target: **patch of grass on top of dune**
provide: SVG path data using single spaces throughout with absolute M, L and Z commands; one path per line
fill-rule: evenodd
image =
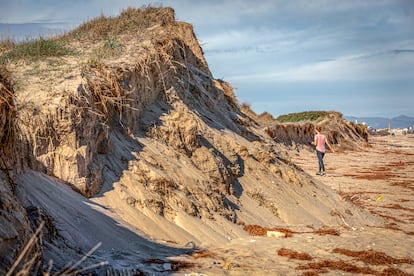
M 276 118 L 277 121 L 282 123 L 289 122 L 309 121 L 313 121 L 326 117 L 335 112 L 323 111 L 304 111 L 304 112 L 285 114 L 287 115 L 281 115 Z
M 158 8 L 148 5 L 138 9 L 130 7 L 121 11 L 119 16 L 114 17 L 102 15 L 93 19 L 86 21 L 74 30 L 68 32 L 60 38 L 63 40 L 69 40 L 74 39 L 83 41 L 85 40 L 94 41 L 98 41 L 106 37 L 113 37 L 125 34 L 141 35 L 143 30 L 156 26 L 165 26 L 169 24 L 173 24 L 175 21 L 175 16 L 173 8 Z
M 66 47 L 63 43 L 58 41 L 54 39 L 46 39 L 41 37 L 41 38 L 34 40 L 25 41 L 20 43 L 12 44 L 8 43 L 9 49 L 4 52 L 0 57 L 0 64 L 6 64 L 12 61 L 23 59 L 26 60 L 37 60 L 41 58 L 54 57 L 58 57 L 75 54 L 75 51 L 71 49 Z

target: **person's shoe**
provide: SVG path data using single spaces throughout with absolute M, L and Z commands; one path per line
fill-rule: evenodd
M 322 175 L 322 173 L 321 172 L 317 172 L 316 175 Z
M 319 175 L 324 176 L 326 176 L 326 174 L 327 173 L 323 172 Z

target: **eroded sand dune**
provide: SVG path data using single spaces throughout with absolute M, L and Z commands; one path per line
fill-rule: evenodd
M 295 274 L 301 262 L 285 256 L 289 251 L 278 251 L 283 248 L 310 254 L 317 261 L 333 255 L 338 260 L 344 260 L 331 252 L 336 248 L 355 250 L 380 249 L 388 254 L 385 248 L 400 245 L 398 251 L 392 251 L 395 258 L 409 258 L 412 241 L 408 224 L 389 228 L 389 218 L 356 204 L 354 195 L 339 193 L 325 182 L 336 177 L 317 179 L 310 173 L 313 156 L 305 150 L 289 152 L 288 148 L 269 135 L 268 131 L 240 109 L 231 86 L 222 80 L 214 79 L 190 24 L 176 21 L 173 10 L 148 8 L 140 10 L 128 9 L 116 18 L 101 17 L 86 23 L 68 34 L 55 40 L 77 54 L 47 57 L 35 60 L 17 60 L 6 65 L 7 73 L 17 84 L 12 88 L 5 80 L 2 85 L 13 89 L 17 109 L 1 115 L 5 118 L 11 114 L 16 132 L 7 141 L 8 151 L 3 153 L 1 181 L 2 195 L 2 219 L 8 227 L 2 228 L 2 273 L 8 268 L 43 220 L 45 225 L 30 252 L 45 264 L 53 259 L 52 271 L 57 272 L 68 263 L 82 258 L 92 246 L 102 244 L 82 265 L 89 266 L 105 260 L 109 263 L 91 270 L 102 273 L 108 269 L 147 272 L 151 274 L 182 274 L 194 271 L 210 274 Z M 342 172 L 342 180 L 355 179 L 351 161 Z M 286 238 L 274 238 L 254 235 L 267 234 L 267 230 Z M 103 40 L 109 36 L 118 43 L 109 47 Z M 408 272 L 413 265 L 402 263 L 401 270 Z M 374 145 L 365 152 L 370 153 L 378 145 Z M 394 188 L 407 183 L 396 182 Z

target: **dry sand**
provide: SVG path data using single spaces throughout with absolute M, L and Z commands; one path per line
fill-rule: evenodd
M 27 204 L 46 209 L 53 203 L 52 213 L 63 238 L 71 244 L 70 248 L 54 249 L 55 243 L 46 244 L 50 253 L 44 258 L 58 261 L 65 256 L 59 256 L 59 252 L 76 257 L 76 247 L 87 250 L 99 242 L 103 241 L 102 247 L 94 253 L 89 265 L 105 260 L 117 270 L 138 268 L 137 269 L 156 272 L 156 275 L 346 275 L 364 274 L 369 275 L 414 275 L 414 211 L 414 135 L 392 137 L 370 137 L 370 146 L 359 151 L 328 153 L 325 159 L 328 174 L 326 177 L 316 176 L 317 160 L 314 152 L 307 148 L 290 151 L 291 160 L 313 177 L 315 181 L 327 186 L 341 195 L 339 200 L 350 201 L 386 220 L 387 224 L 382 227 L 354 225 L 349 221 L 344 221 L 343 226 L 321 229 L 313 228 L 309 225 L 286 225 L 279 229 L 264 229 L 259 226 L 250 229 L 252 235 L 236 234 L 224 241 L 202 245 L 194 251 L 191 244 L 183 246 L 171 241 L 154 240 L 124 222 L 111 209 L 107 209 L 73 191 L 64 184 L 59 184 L 57 180 L 36 172 L 30 172 L 23 175 L 17 181 L 22 189 L 20 196 Z M 287 237 L 266 237 L 267 230 L 273 230 L 283 234 Z M 150 220 L 147 225 L 155 225 Z
M 325 161 L 327 172 L 327 177 L 318 177 L 322 182 L 338 192 L 344 197 L 376 214 L 388 219 L 391 227 L 414 234 L 414 204 L 413 200 L 414 192 L 414 134 L 404 136 L 395 136 L 371 137 L 369 147 L 360 151 L 327 153 Z M 292 155 L 293 161 L 310 174 L 316 175 L 317 167 L 317 161 L 314 153 L 309 151 L 301 151 Z
M 44 259 L 64 260 L 65 256 L 58 254 L 73 255 L 73 259 L 77 259 L 76 247 L 88 250 L 98 243 L 104 242 L 87 265 L 105 261 L 118 270 L 135 268 L 146 271 L 152 271 L 157 275 L 353 275 L 361 273 L 368 275 L 414 275 L 414 201 L 414 135 L 392 137 L 370 137 L 370 146 L 358 151 L 328 153 L 325 158 L 327 169 L 327 177 L 316 176 L 317 162 L 315 153 L 308 148 L 292 149 L 289 153 L 292 162 L 309 174 L 315 182 L 328 187 L 342 196 L 337 199 L 346 202 L 352 202 L 386 221 L 384 226 L 369 226 L 353 225 L 350 220 L 344 220 L 343 225 L 322 229 L 306 225 L 286 225 L 278 229 L 250 228 L 251 236 L 243 231 L 241 226 L 223 227 L 221 231 L 239 231 L 226 239 L 204 244 L 194 249 L 192 244 L 176 244 L 178 242 L 152 238 L 127 223 L 112 209 L 84 197 L 51 177 L 35 172 L 29 172 L 20 176 L 17 181 L 21 190 L 20 196 L 26 204 L 50 210 L 48 214 L 53 217 L 62 236 L 71 246 L 67 248 L 53 248 L 59 246 L 53 242 L 47 243 L 48 253 Z M 156 225 L 169 225 L 154 222 L 142 215 L 143 223 L 150 227 Z M 266 237 L 267 230 L 274 230 L 276 235 L 282 233 L 287 237 Z M 158 230 L 176 233 L 175 227 Z M 268 225 L 279 225 L 269 221 Z M 208 231 L 204 228 L 200 226 L 200 231 Z M 113 197 L 107 198 L 111 200 L 117 200 Z
M 248 239 L 236 239 L 221 247 L 208 248 L 205 252 L 188 257 L 183 260 L 194 262 L 195 266 L 175 274 L 180 275 L 186 274 L 191 275 L 312 275 L 354 275 L 359 273 L 369 275 L 414 275 L 414 135 L 398 136 L 370 137 L 370 146 L 359 151 L 328 153 L 325 157 L 327 177 L 316 176 L 317 162 L 315 153 L 309 149 L 291 150 L 292 161 L 319 181 L 340 193 L 344 201 L 350 201 L 386 219 L 388 223 L 385 227 L 347 227 L 332 229 L 327 229 L 326 233 L 291 233 L 291 237 L 281 238 L 271 238 L 264 236 L 252 236 Z M 292 228 L 288 230 L 297 231 Z

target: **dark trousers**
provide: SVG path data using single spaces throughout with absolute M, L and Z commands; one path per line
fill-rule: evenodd
M 325 153 L 321 152 L 317 150 L 316 149 L 319 165 L 319 172 L 325 172 L 325 168 L 323 160 Z

